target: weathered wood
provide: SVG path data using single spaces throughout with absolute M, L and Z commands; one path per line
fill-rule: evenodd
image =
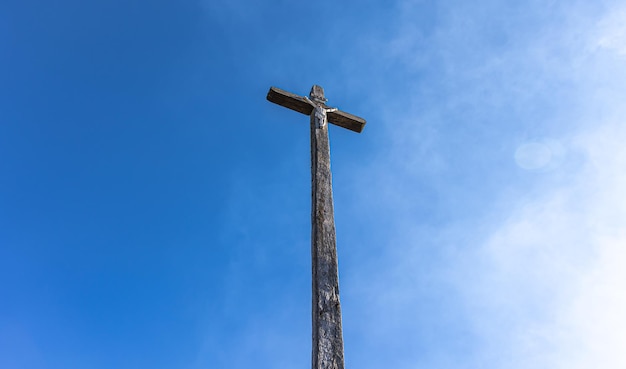
M 358 133 L 361 133 L 366 123 L 365 119 L 361 118 L 340 110 L 336 110 L 338 111 L 328 113 L 328 121 L 334 124 Z
M 288 108 L 306 115 L 310 115 L 314 107 L 302 97 L 288 92 L 275 87 L 271 87 L 267 95 L 267 100 L 269 101 Z
M 332 179 L 330 165 L 330 152 L 327 121 L 356 132 L 361 132 L 366 123 L 364 119 L 327 106 L 324 91 L 320 86 L 314 85 L 311 90 L 309 97 L 302 97 L 271 86 L 267 96 L 269 101 L 304 114 L 310 115 L 312 176 L 312 241 L 311 245 L 312 267 L 312 369 L 344 369 L 344 357 L 339 289 L 338 270 L 332 189 Z
M 310 115 L 313 109 L 312 105 L 303 97 L 291 93 L 275 87 L 271 87 L 267 95 L 267 100 L 290 109 L 306 115 Z M 339 110 L 332 112 L 328 112 L 328 122 L 359 133 L 362 132 L 367 120 Z M 325 108 L 331 108 L 323 104 L 321 105 Z
M 313 291 L 312 302 L 312 336 L 313 340 L 312 355 L 312 369 L 344 369 L 343 343 L 339 294 L 338 269 L 332 190 L 332 182 L 330 166 L 330 153 L 328 131 L 328 125 L 320 121 L 320 117 L 313 113 L 310 120 L 311 134 L 312 188 L 312 284 Z M 323 88 L 315 86 L 311 89 L 310 100 L 316 101 L 324 100 Z

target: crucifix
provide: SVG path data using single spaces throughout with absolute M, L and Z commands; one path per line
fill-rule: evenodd
M 339 297 L 338 268 L 330 164 L 330 153 L 327 122 L 360 133 L 366 123 L 364 119 L 327 106 L 323 88 L 314 84 L 308 97 L 299 96 L 271 86 L 266 100 L 310 116 L 312 177 L 312 339 L 312 369 L 344 369 L 344 360 L 340 302 Z

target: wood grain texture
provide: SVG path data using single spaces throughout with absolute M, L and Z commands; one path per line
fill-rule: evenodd
M 338 270 L 332 189 L 332 180 L 330 164 L 330 152 L 328 132 L 328 126 L 324 121 L 358 132 L 362 131 L 366 123 L 364 119 L 342 111 L 330 109 L 325 103 L 323 87 L 314 85 L 308 99 L 271 86 L 267 96 L 267 100 L 303 114 L 310 115 L 312 188 L 312 242 L 311 246 L 312 266 L 312 369 L 344 369 L 344 356 Z M 314 109 L 313 104 L 324 109 Z
M 328 121 L 331 123 L 353 131 L 359 133 L 361 133 L 366 123 L 365 119 L 361 118 L 340 110 L 336 110 L 338 111 L 328 113 Z
M 332 189 L 332 182 L 330 164 L 330 152 L 328 132 L 328 125 L 320 125 L 315 114 L 311 114 L 310 122 L 311 136 L 312 186 L 312 286 L 312 336 L 313 340 L 312 355 L 312 369 L 344 369 L 344 357 L 339 289 L 338 270 Z M 312 89 L 311 100 L 315 91 L 319 95 L 320 88 Z
M 302 97 L 280 89 L 275 87 L 271 87 L 267 95 L 267 100 L 282 106 L 306 115 L 310 115 L 313 109 L 313 107 Z
M 271 87 L 267 95 L 267 100 L 303 114 L 310 115 L 313 109 L 309 102 L 307 102 L 305 98 L 291 93 L 275 87 Z M 366 120 L 362 118 L 340 110 L 328 113 L 328 122 L 359 133 L 363 130 L 366 123 Z M 322 104 L 326 108 L 330 107 Z M 311 95 L 311 100 L 313 96 Z

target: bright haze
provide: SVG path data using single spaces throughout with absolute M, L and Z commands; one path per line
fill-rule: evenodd
M 309 118 L 265 100 L 270 85 L 306 96 L 314 83 L 323 86 L 330 105 L 368 120 L 361 135 L 332 125 L 330 131 L 346 368 L 445 369 L 626 369 L 626 5 L 621 1 L 400 1 L 102 0 L 7 0 L 0 3 L 0 368 L 13 369 L 175 369 L 288 369 L 311 366 L 310 176 Z

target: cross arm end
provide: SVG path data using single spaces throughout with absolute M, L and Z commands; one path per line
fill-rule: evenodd
M 329 122 L 342 127 L 353 131 L 358 133 L 362 132 L 363 129 L 366 123 L 366 120 L 362 118 L 348 113 L 340 110 L 334 111 L 329 111 L 327 116 Z
M 305 98 L 291 93 L 275 87 L 270 87 L 267 96 L 267 100 L 274 103 L 298 112 L 306 115 L 310 115 L 313 109 L 313 107 Z

